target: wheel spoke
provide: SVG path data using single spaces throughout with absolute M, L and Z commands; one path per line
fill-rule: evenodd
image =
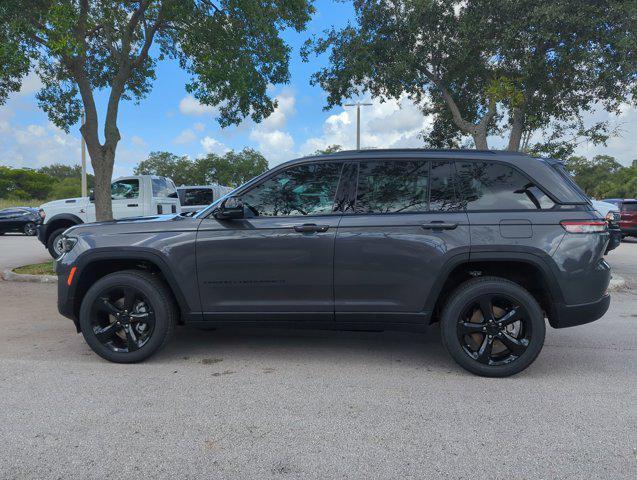
M 136 313 L 130 314 L 131 322 L 145 323 L 150 326 L 154 325 L 155 321 L 155 317 L 153 311 L 148 311 L 150 312 Z
M 128 351 L 130 352 L 134 351 L 138 349 L 137 337 L 131 325 L 127 325 L 124 329 L 126 336 Z
M 132 289 L 128 288 L 125 291 L 124 301 L 123 308 L 128 311 L 131 312 L 133 309 L 135 301 L 135 293 Z
M 484 322 L 488 322 L 494 320 L 493 308 L 491 298 L 487 296 L 484 296 L 480 298 L 479 304 L 483 319 Z
M 483 325 L 478 323 L 466 322 L 462 322 L 458 324 L 458 333 L 462 335 L 470 334 L 475 333 L 482 333 L 483 329 Z
M 517 307 L 515 307 L 510 310 L 502 317 L 496 320 L 499 326 L 502 327 L 509 325 L 519 320 L 520 314 L 519 316 L 519 311 Z
M 105 311 L 110 314 L 116 316 L 121 313 L 121 310 L 112 303 L 108 298 L 105 297 L 100 299 L 100 309 Z
M 517 339 L 505 332 L 503 332 L 497 337 L 509 350 L 512 354 L 518 356 L 522 354 L 526 349 L 528 345 L 528 339 Z
M 116 332 L 120 328 L 115 322 L 103 327 L 98 327 L 94 332 L 98 340 L 103 343 L 110 340 L 111 338 Z
M 493 344 L 493 338 L 485 335 L 482 343 L 478 351 L 475 359 L 481 363 L 488 364 L 490 360 Z

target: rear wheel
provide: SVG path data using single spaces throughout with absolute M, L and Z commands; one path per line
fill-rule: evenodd
M 85 295 L 80 310 L 80 322 L 81 330 L 86 341 L 95 353 L 110 361 L 120 363 L 133 363 L 143 361 L 164 346 L 170 335 L 176 322 L 177 313 L 172 294 L 164 282 L 147 272 L 135 271 L 124 271 L 105 276 L 96 282 Z
M 517 284 L 508 280 L 496 277 L 485 277 L 471 280 L 461 285 L 451 296 L 444 308 L 441 319 L 441 325 L 443 344 L 457 363 L 468 371 L 481 376 L 502 377 L 513 375 L 525 369 L 536 359 L 542 348 L 545 336 L 545 325 L 543 313 L 535 298 L 526 290 Z

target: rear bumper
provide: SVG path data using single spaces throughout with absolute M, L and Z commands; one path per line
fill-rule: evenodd
M 637 226 L 631 224 L 630 226 L 620 224 L 621 231 L 623 235 L 637 236 Z
M 607 311 L 610 305 L 610 295 L 606 294 L 600 299 L 595 302 L 577 305 L 573 305 L 555 304 L 555 316 L 549 319 L 551 326 L 555 328 L 563 328 L 580 325 L 592 322 L 601 318 Z

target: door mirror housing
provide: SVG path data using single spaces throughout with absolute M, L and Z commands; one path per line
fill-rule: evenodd
M 92 189 L 90 189 L 89 192 L 89 200 L 90 202 L 94 202 L 95 200 L 94 190 Z
M 221 220 L 225 220 L 240 219 L 244 218 L 244 205 L 242 201 L 236 197 L 232 196 L 227 198 L 222 202 L 220 206 L 213 211 L 213 215 L 216 219 Z

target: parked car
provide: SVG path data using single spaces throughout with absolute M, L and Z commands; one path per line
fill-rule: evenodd
M 401 150 L 380 150 L 335 153 L 289 161 L 261 175 L 193 217 L 169 216 L 80 225 L 64 232 L 62 257 L 57 261 L 59 312 L 73 320 L 93 351 L 112 362 L 130 363 L 144 360 L 164 346 L 177 323 L 206 327 L 239 326 L 299 327 L 335 329 L 421 329 L 433 322 L 440 322 L 443 344 L 457 363 L 474 374 L 497 377 L 512 375 L 528 367 L 540 353 L 545 339 L 545 317 L 554 329 L 587 323 L 602 317 L 609 307 L 610 268 L 603 256 L 610 238 L 606 222 L 557 161 L 508 152 Z
M 194 213 L 202 210 L 223 196 L 232 191 L 232 188 L 215 184 L 211 185 L 197 186 L 181 186 L 177 188 L 179 198 L 182 212 L 189 213 Z
M 621 241 L 623 236 L 620 227 L 620 212 L 618 207 L 614 204 L 602 201 L 592 199 L 592 204 L 596 211 L 606 219 L 610 237 L 606 253 L 614 249 L 621 244 Z
M 3 235 L 8 232 L 20 232 L 28 236 L 34 236 L 37 232 L 37 225 L 42 222 L 37 209 L 28 207 L 13 207 L 0 210 L 0 235 Z
M 603 201 L 616 204 L 620 211 L 620 227 L 623 237 L 632 236 L 637 237 L 637 199 L 614 199 L 606 199 Z
M 123 218 L 181 213 L 181 209 L 175 185 L 171 179 L 164 177 L 145 175 L 121 177 L 112 182 L 111 187 L 113 218 L 118 219 Z M 45 246 L 53 258 L 59 257 L 62 252 L 62 235 L 65 230 L 74 225 L 93 222 L 96 220 L 94 200 L 92 196 L 63 199 L 46 203 L 40 206 L 39 212 L 43 222 L 38 229 L 38 238 Z

